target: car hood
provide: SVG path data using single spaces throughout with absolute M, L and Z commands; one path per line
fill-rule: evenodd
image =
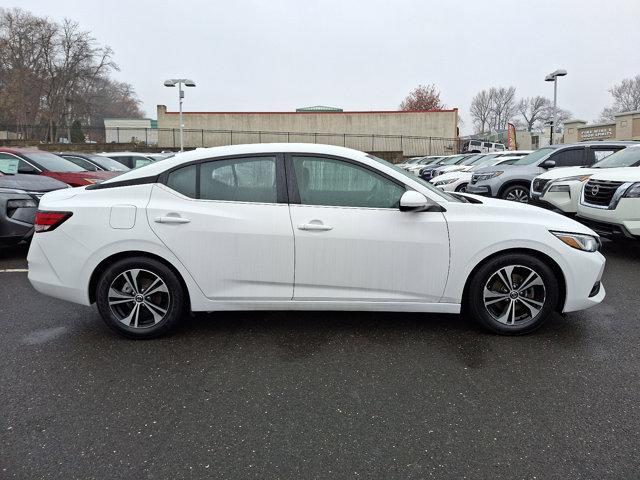
M 13 175 L 0 175 L 0 188 L 22 190 L 32 192 L 47 192 L 65 188 L 68 188 L 67 184 L 50 177 L 40 175 L 26 174 L 17 174 Z
M 538 166 L 534 164 L 535 165 L 498 165 L 490 166 L 479 168 L 473 172 L 476 174 L 480 174 L 493 172 L 498 171 L 504 171 L 510 174 L 517 175 L 521 173 L 525 175 L 530 175 L 535 172 L 540 170 Z
M 623 168 L 597 169 L 596 168 L 594 173 L 590 178 L 594 180 L 605 180 L 621 182 L 640 182 L 640 167 L 625 167 Z
M 471 178 L 471 173 L 466 171 L 454 171 L 452 172 L 447 172 L 432 179 L 432 183 L 436 183 L 442 180 L 455 179 L 466 177 Z
M 591 174 L 602 169 L 597 169 L 582 167 L 561 167 L 559 168 L 554 168 L 547 171 L 538 176 L 537 178 L 545 180 L 555 180 L 561 178 Z
M 532 223 L 537 224 L 549 230 L 585 234 L 594 236 L 598 236 L 594 231 L 580 223 L 567 217 L 543 208 L 537 207 L 532 205 L 487 197 L 468 194 L 465 193 L 464 196 L 473 198 L 480 201 L 482 205 L 477 205 L 482 213 L 494 217 L 498 220 L 504 222 L 508 222 L 512 218 L 514 223 L 521 222 L 526 219 L 527 223 Z

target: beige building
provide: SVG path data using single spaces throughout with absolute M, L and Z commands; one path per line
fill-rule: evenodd
M 457 147 L 458 109 L 445 110 L 412 112 L 396 111 L 343 112 L 339 111 L 255 112 L 187 112 L 183 113 L 184 131 L 184 144 L 186 148 L 216 146 L 246 143 L 294 142 L 340 145 L 370 152 L 401 152 L 403 156 L 422 155 L 433 153 L 456 153 Z M 165 105 L 157 105 L 158 147 L 170 148 L 179 145 L 179 112 L 168 112 Z
M 608 139 L 623 140 L 640 140 L 640 111 L 618 113 L 615 117 L 615 121 L 606 123 L 590 124 L 583 120 L 570 120 L 564 123 L 564 141 L 567 143 L 583 141 L 604 140 Z

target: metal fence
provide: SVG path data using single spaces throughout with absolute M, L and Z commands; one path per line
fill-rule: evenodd
M 461 145 L 458 138 L 429 137 L 425 136 L 340 133 L 251 131 L 194 129 L 183 129 L 184 148 L 208 147 L 254 143 L 315 143 L 341 146 L 369 152 L 395 152 L 404 156 L 459 154 Z M 82 127 L 82 134 L 71 132 L 70 136 L 76 142 L 69 142 L 67 129 L 57 128 L 52 131 L 48 126 L 0 126 L 0 141 L 4 140 L 13 142 L 59 144 L 78 143 L 125 144 L 158 148 L 174 149 L 180 147 L 180 130 L 165 128 L 156 129 L 148 128 L 126 128 Z

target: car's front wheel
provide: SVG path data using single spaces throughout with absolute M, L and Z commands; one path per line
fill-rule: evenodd
M 100 316 L 111 329 L 124 336 L 137 339 L 145 339 L 157 337 L 166 334 L 178 323 L 184 311 L 185 303 L 185 292 L 176 274 L 164 264 L 154 259 L 143 257 L 135 257 L 117 261 L 103 272 L 97 284 L 96 301 Z
M 529 194 L 530 196 L 529 188 L 523 185 L 512 185 L 504 190 L 501 196 L 502 199 L 523 203 L 529 203 Z
M 552 314 L 558 301 L 559 283 L 553 271 L 545 262 L 534 256 L 525 254 L 507 254 L 488 261 L 477 270 L 470 282 L 467 300 L 469 309 L 473 316 L 489 329 L 497 333 L 515 335 L 528 333 L 540 327 Z
M 460 185 L 455 189 L 456 192 L 465 193 L 467 190 L 468 183 L 464 183 Z

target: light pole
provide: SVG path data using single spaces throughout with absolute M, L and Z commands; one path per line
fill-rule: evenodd
M 558 77 L 565 76 L 567 75 L 567 71 L 563 69 L 559 69 L 549 74 L 545 77 L 545 81 L 550 82 L 554 82 L 554 93 L 553 114 L 553 118 L 550 130 L 551 130 L 550 137 L 550 145 L 554 144 L 554 129 L 556 124 L 557 118 L 557 81 Z
M 189 79 L 183 78 L 178 79 L 168 79 L 164 81 L 164 86 L 169 87 L 174 87 L 178 84 L 179 98 L 179 111 L 180 151 L 184 151 L 183 132 L 183 116 L 182 107 L 184 95 L 182 88 L 183 83 L 187 87 L 195 87 L 196 85 L 194 81 Z

